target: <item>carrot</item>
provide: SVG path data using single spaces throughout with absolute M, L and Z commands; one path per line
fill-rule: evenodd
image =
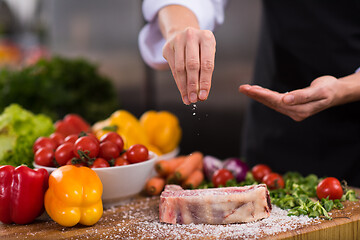
M 175 173 L 172 173 L 166 177 L 166 183 L 169 184 L 179 184 L 180 182 L 177 178 L 176 180 Z
M 164 177 L 169 175 L 174 172 L 177 167 L 184 161 L 186 157 L 184 156 L 180 156 L 167 160 L 162 160 L 158 161 L 155 165 L 155 169 L 159 175 Z
M 153 177 L 148 180 L 145 187 L 145 191 L 150 195 L 159 195 L 164 188 L 165 184 L 165 180 L 163 178 L 156 176 L 157 177 Z
M 182 182 L 184 180 L 189 177 L 188 176 L 200 166 L 201 166 L 201 162 L 203 161 L 203 154 L 199 152 L 193 152 L 193 153 L 188 155 L 180 166 L 176 168 L 175 173 L 175 178 Z
M 203 157 L 200 162 L 199 161 L 198 165 L 196 169 L 203 170 Z
M 202 170 L 198 169 L 189 175 L 189 176 L 183 183 L 182 185 L 184 189 L 185 188 L 194 189 L 198 187 L 204 179 L 204 175 Z

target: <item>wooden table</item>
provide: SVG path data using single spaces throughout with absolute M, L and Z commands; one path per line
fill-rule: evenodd
M 70 228 L 62 227 L 45 216 L 28 225 L 0 225 L 0 238 L 3 239 L 198 239 L 202 238 L 207 239 L 241 239 L 241 235 L 227 234 L 235 228 L 246 229 L 247 224 L 229 225 L 172 225 L 159 223 L 158 216 L 158 207 L 159 197 L 146 198 L 141 196 L 134 199 L 129 203 L 113 208 L 105 210 L 103 216 L 98 223 L 93 226 L 77 226 Z M 318 220 L 306 226 L 297 226 L 292 230 L 287 230 L 284 232 L 276 232 L 273 234 L 265 234 L 255 235 L 262 239 L 342 239 L 346 240 L 351 239 L 360 239 L 360 201 L 344 203 L 345 208 L 341 210 L 334 210 L 331 212 L 332 220 Z M 261 221 L 258 222 L 261 233 Z M 359 195 L 360 191 L 356 190 Z

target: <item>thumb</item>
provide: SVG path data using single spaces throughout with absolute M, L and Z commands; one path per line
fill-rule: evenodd
M 285 93 L 283 97 L 282 98 L 282 102 L 286 104 L 287 105 L 294 105 L 305 104 L 311 102 L 320 100 L 324 98 L 325 97 L 320 96 L 319 92 L 316 90 L 319 90 L 315 87 L 309 87 L 307 88 L 306 88 L 289 92 L 290 93 Z

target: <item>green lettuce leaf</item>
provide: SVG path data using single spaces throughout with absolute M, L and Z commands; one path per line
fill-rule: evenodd
M 0 165 L 9 165 L 18 166 L 23 164 L 32 167 L 33 157 L 32 146 L 36 139 L 41 136 L 49 136 L 54 130 L 53 123 L 50 118 L 42 114 L 36 115 L 17 104 L 10 104 L 3 112 L 0 116 Z

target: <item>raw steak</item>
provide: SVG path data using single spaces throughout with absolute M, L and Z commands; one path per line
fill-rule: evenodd
M 272 208 L 268 191 L 265 184 L 251 186 L 219 188 L 191 190 L 183 190 L 179 185 L 167 185 L 162 193 L 160 197 L 159 214 L 160 222 L 175 224 L 177 223 L 182 224 L 198 223 L 215 224 L 241 223 L 254 221 L 269 217 Z

